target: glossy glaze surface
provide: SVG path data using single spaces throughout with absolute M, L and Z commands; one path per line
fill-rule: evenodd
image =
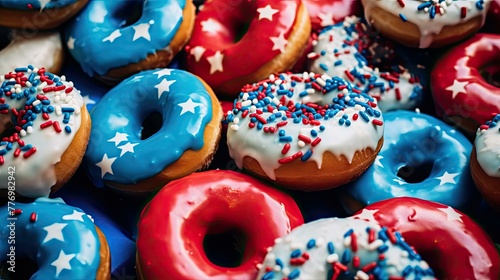
M 305 0 L 303 1 L 307 8 L 310 14 L 312 26 L 312 29 L 318 31 L 323 28 L 330 25 L 335 24 L 341 21 L 348 16 L 358 15 L 358 16 L 362 14 L 362 8 L 360 0 Z
M 438 279 L 500 279 L 500 258 L 496 249 L 491 240 L 481 227 L 465 214 L 446 205 L 414 198 L 394 198 L 373 204 L 360 211 L 354 217 L 377 222 L 381 225 L 399 231 L 407 242 L 413 246 L 429 264 L 435 272 Z
M 472 146 L 465 136 L 440 120 L 425 114 L 408 111 L 393 111 L 384 114 L 385 125 L 384 136 L 384 144 L 378 155 L 376 160 L 357 180 L 341 189 L 364 206 L 389 198 L 408 196 L 439 202 L 462 210 L 472 205 L 477 194 L 469 169 L 469 158 Z M 426 176 L 426 168 L 430 168 L 428 175 L 419 182 L 406 181 L 405 178 L 418 175 Z
M 85 157 L 87 170 L 93 182 L 98 186 L 103 186 L 103 179 L 128 185 L 156 175 L 178 159 L 187 149 L 198 150 L 203 147 L 205 126 L 212 120 L 212 108 L 211 98 L 205 87 L 199 79 L 191 74 L 182 70 L 170 69 L 155 69 L 141 72 L 125 80 L 108 92 L 92 110 L 91 115 L 93 122 L 90 139 Z M 154 112 L 161 114 L 162 124 L 158 131 L 146 139 L 142 139 L 143 121 Z
M 476 124 L 476 128 L 490 119 L 492 113 L 500 112 L 500 87 L 491 84 L 481 75 L 481 71 L 488 67 L 498 65 L 500 58 L 500 35 L 490 34 L 476 34 L 468 40 L 456 46 L 443 56 L 437 63 L 431 74 L 431 87 L 438 117 L 444 114 L 448 116 L 458 116 L 472 120 Z M 500 71 L 497 67 L 494 71 L 498 74 Z
M 154 54 L 159 50 L 167 48 L 170 42 L 174 37 L 183 19 L 183 9 L 186 4 L 186 0 L 151 0 L 147 1 L 141 0 L 124 1 L 106 0 L 91 0 L 82 10 L 67 26 L 64 33 L 66 43 L 71 54 L 89 76 L 104 75 L 108 70 L 139 62 L 144 59 L 150 54 Z M 129 26 L 127 22 L 131 10 L 141 10 L 141 16 Z
M 144 279 L 253 279 L 257 274 L 256 265 L 264 260 L 267 247 L 271 246 L 276 238 L 286 235 L 294 228 L 303 223 L 302 215 L 294 201 L 287 195 L 247 175 L 230 171 L 217 170 L 193 174 L 167 184 L 144 209 L 138 226 L 139 230 L 137 239 L 138 261 Z M 247 240 L 244 250 L 241 264 L 233 268 L 217 266 L 209 260 L 203 246 L 204 237 L 210 233 L 220 233 L 231 229 L 239 229 Z
M 79 1 L 80 0 L 4 0 L 0 2 L 0 7 L 18 10 L 38 10 L 58 8 L 63 8 Z
M 4 222 L 0 234 L 1 240 L 0 244 L 1 260 L 6 261 L 13 258 L 7 254 L 14 254 L 14 260 L 19 260 L 26 257 L 37 263 L 39 269 L 30 279 L 34 280 L 51 279 L 95 279 L 100 261 L 100 243 L 93 220 L 80 209 L 68 205 L 61 199 L 39 198 L 29 204 L 17 202 L 11 205 L 12 209 L 6 205 L 0 207 L 0 217 Z M 8 215 L 12 211 L 17 211 L 12 215 Z M 23 268 L 19 266 L 14 269 L 19 270 Z
M 500 126 L 497 124 L 500 120 L 500 114 L 493 114 L 493 118 L 479 128 L 476 133 L 475 146 L 477 156 L 477 160 L 484 172 L 488 175 L 492 177 L 500 177 Z
M 196 17 L 194 30 L 188 46 L 187 69 L 200 77 L 213 87 L 217 87 L 227 81 L 254 73 L 266 63 L 285 51 L 287 40 L 292 30 L 301 1 L 297 0 L 285 0 L 271 1 L 267 0 L 247 1 L 242 1 L 234 5 L 224 0 L 215 0 L 204 3 L 202 11 Z M 244 34 L 237 34 L 248 25 L 248 29 L 242 38 L 236 42 L 237 37 Z

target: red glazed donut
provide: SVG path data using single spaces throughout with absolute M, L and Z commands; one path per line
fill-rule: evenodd
M 305 0 L 303 1 L 307 8 L 309 12 L 311 18 L 312 28 L 313 31 L 318 31 L 327 26 L 332 25 L 344 20 L 345 17 L 355 15 L 359 16 L 362 14 L 362 10 L 361 1 L 357 0 Z
M 500 258 L 489 236 L 470 218 L 461 212 L 445 205 L 415 198 L 393 198 L 372 204 L 360 211 L 353 217 L 376 222 L 393 230 L 400 232 L 407 243 L 412 244 L 419 253 L 429 264 L 436 274 L 437 279 L 500 279 Z
M 500 35 L 488 34 L 477 34 L 471 38 L 455 47 L 438 61 L 431 74 L 431 88 L 438 116 L 447 119 L 461 127 L 472 136 L 479 126 L 489 120 L 492 113 L 500 112 Z
M 242 86 L 267 78 L 270 74 L 289 70 L 297 61 L 305 49 L 311 29 L 310 19 L 307 9 L 300 0 L 274 0 L 239 1 L 238 5 L 232 6 L 225 0 L 212 0 L 204 3 L 203 8 L 197 15 L 192 36 L 186 48 L 187 54 L 186 68 L 190 72 L 200 77 L 208 83 L 219 96 L 224 96 L 233 98 L 237 96 Z
M 304 223 L 298 205 L 288 196 L 247 175 L 230 171 L 215 170 L 201 173 L 195 173 L 166 185 L 143 210 L 138 226 L 137 249 L 137 270 L 140 279 L 254 279 L 258 272 L 256 266 L 264 260 L 268 247 L 273 245 L 276 238 L 286 235 L 294 228 Z M 204 249 L 204 241 L 207 235 L 224 233 L 231 231 L 237 231 L 246 244 L 240 265 L 236 267 L 225 267 L 216 265 L 207 257 L 207 253 Z
M 490 8 L 488 12 L 484 28 L 487 32 L 498 33 L 500 33 L 500 27 L 499 29 L 500 23 L 500 0 L 491 0 Z

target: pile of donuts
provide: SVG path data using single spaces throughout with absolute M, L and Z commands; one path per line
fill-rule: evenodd
M 124 279 L 112 261 L 126 254 L 120 248 L 120 238 L 134 242 L 132 279 L 500 279 L 500 256 L 495 243 L 500 241 L 500 231 L 486 230 L 475 214 L 481 202 L 498 220 L 500 208 L 500 0 L 211 0 L 201 1 L 181 0 L 12 0 L 0 2 L 0 238 L 0 279 Z M 338 214 L 309 218 L 308 212 L 324 211 L 322 203 L 303 203 L 303 197 L 320 198 L 338 206 Z M 117 223 L 112 232 L 103 221 Z

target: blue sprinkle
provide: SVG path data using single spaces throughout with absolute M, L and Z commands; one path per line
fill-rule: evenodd
M 406 278 L 413 270 L 413 268 L 409 265 L 405 267 L 402 272 L 402 276 Z
M 344 239 L 345 238 L 352 235 L 353 231 L 354 233 L 353 229 L 349 229 L 344 235 Z
M 0 149 L 0 156 L 2 156 L 6 154 L 7 152 L 7 150 L 6 149 L 2 149 L 1 151 Z
M 284 263 L 283 262 L 280 258 L 276 258 L 275 262 L 277 263 L 275 264 L 282 268 L 284 267 Z
M 300 249 L 295 249 L 297 250 L 292 251 L 291 256 L 291 258 L 296 258 L 300 256 L 302 255 L 300 254 L 302 254 Z
M 65 126 L 65 132 L 69 134 L 72 132 L 70 131 L 72 131 L 70 126 Z
M 307 244 L 307 249 L 311 249 L 312 248 L 316 245 L 316 243 L 315 239 L 310 239 Z
M 320 125 L 319 129 L 321 130 L 319 131 L 324 131 L 325 130 L 325 126 L 321 125 Z
M 311 151 L 313 150 L 309 150 L 301 157 L 301 161 L 306 161 L 311 157 L 313 152 Z
M 31 149 L 33 147 L 31 146 L 33 145 L 30 144 L 26 145 L 20 148 L 22 152 L 23 151 L 27 151 Z
M 328 242 L 327 247 L 328 253 L 331 254 L 335 253 L 334 244 L 332 242 Z
M 338 66 L 342 64 L 342 60 L 338 60 L 334 62 L 334 66 Z
M 278 133 L 279 133 L 279 136 L 285 136 L 285 131 L 286 130 L 280 129 Z
M 403 22 L 407 22 L 407 18 L 404 14 L 400 13 L 399 16 L 400 18 Z
M 7 150 L 11 150 L 13 146 L 14 145 L 10 142 L 9 142 L 6 147 Z
M 17 67 L 19 68 L 15 68 L 14 71 L 17 72 L 27 72 L 28 70 L 28 68 L 24 67 Z
M 264 280 L 271 280 L 273 277 L 274 276 L 274 272 L 272 271 L 268 271 L 270 272 L 265 273 L 261 279 Z
M 295 269 L 291 272 L 290 273 L 288 276 L 288 279 L 292 280 L 298 278 L 300 275 L 300 270 L 296 268 L 297 269 Z
M 385 244 L 377 248 L 377 250 L 379 253 L 383 253 L 385 252 L 389 249 L 388 245 Z
M 315 130 L 313 128 L 310 132 L 311 136 L 316 137 L 318 134 L 319 133 Z
M 345 265 L 349 264 L 349 263 L 351 259 L 351 251 L 349 249 L 345 249 L 345 251 L 344 251 L 342 256 L 341 263 Z
M 328 66 L 323 63 L 320 63 L 319 65 L 321 69 L 325 70 L 323 71 L 328 71 L 329 67 L 328 69 Z
M 279 138 L 279 142 L 292 142 L 293 140 L 294 139 L 290 136 L 280 136 Z

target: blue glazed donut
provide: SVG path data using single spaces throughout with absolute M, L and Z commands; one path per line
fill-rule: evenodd
M 166 67 L 176 53 L 182 48 L 189 38 L 194 22 L 194 6 L 191 1 L 181 0 L 152 0 L 146 1 L 142 0 L 126 1 L 104 0 L 106 1 L 91 1 L 82 11 L 68 26 L 65 31 L 65 38 L 69 51 L 87 74 L 91 76 L 97 76 L 108 82 L 116 82 L 140 71 L 162 67 Z M 127 21 L 134 21 L 131 11 L 142 11 L 140 18 L 132 23 Z
M 36 10 L 45 9 L 62 8 L 77 2 L 79 0 L 54 0 L 44 1 L 22 0 L 5 0 L 0 2 L 0 7 L 18 10 Z
M 20 264 L 16 265 L 16 260 L 20 261 L 24 258 L 29 258 L 37 263 L 39 269 L 31 276 L 31 280 L 42 279 L 110 279 L 110 257 L 108 245 L 100 230 L 95 226 L 92 219 L 80 209 L 66 204 L 61 198 L 37 198 L 32 204 L 11 201 L 0 208 L 0 218 L 4 221 L 0 231 L 1 240 L 0 245 L 0 260 L 7 263 L 7 268 L 16 279 L 23 269 Z
M 445 204 L 460 209 L 467 209 L 476 204 L 477 193 L 472 180 L 469 169 L 469 157 L 472 147 L 471 143 L 462 134 L 443 122 L 426 114 L 401 110 L 384 114 L 385 125 L 384 136 L 384 144 L 375 161 L 357 180 L 339 189 L 344 207 L 349 211 L 356 211 L 367 205 L 386 199 L 394 197 L 415 197 Z
M 151 191 L 163 187 L 167 182 L 187 175 L 208 165 L 216 148 L 220 135 L 222 115 L 222 109 L 212 90 L 201 80 L 188 72 L 172 69 L 156 69 L 142 72 L 125 80 L 106 94 L 94 108 L 91 113 L 93 123 L 90 139 L 85 157 L 87 172 L 95 185 L 100 187 L 105 185 L 129 192 Z M 157 132 L 149 136 L 147 131 L 153 131 L 154 126 L 158 128 Z

